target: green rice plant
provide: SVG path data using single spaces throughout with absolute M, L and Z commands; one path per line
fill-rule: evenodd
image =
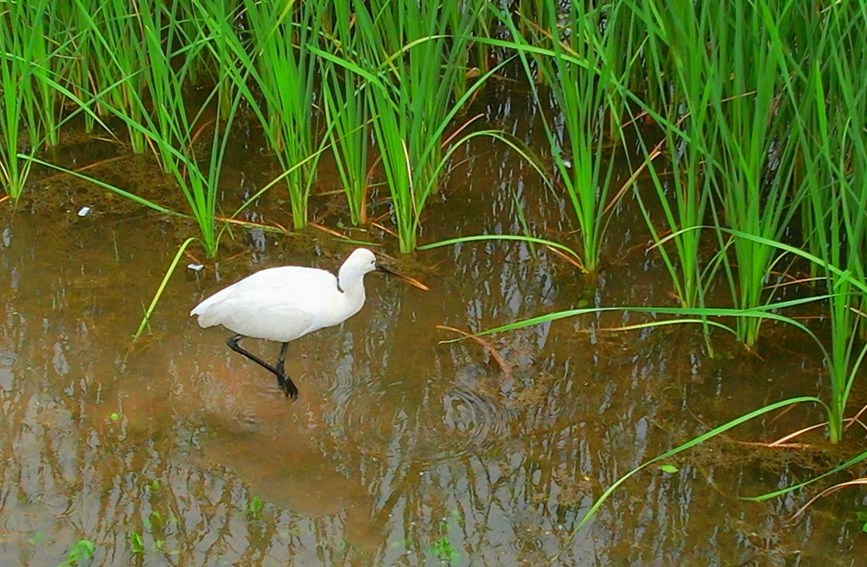
M 838 117 L 836 132 L 820 132 L 820 138 L 828 141 L 818 146 L 822 160 L 819 166 L 831 171 L 832 181 L 820 189 L 811 182 L 820 175 L 808 173 L 805 177 L 808 183 L 808 193 L 818 206 L 813 206 L 813 224 L 817 232 L 824 232 L 827 243 L 823 260 L 830 264 L 846 266 L 846 271 L 859 281 L 865 281 L 865 255 L 867 249 L 867 149 L 865 145 L 865 122 L 864 113 L 867 109 L 867 101 L 861 75 L 866 70 L 862 62 L 850 59 L 843 49 L 835 50 L 832 56 L 837 72 L 844 75 L 839 82 L 841 89 L 840 96 L 830 98 L 840 100 L 840 110 L 833 111 Z M 832 345 L 828 370 L 831 381 L 832 403 L 836 404 L 834 430 L 842 432 L 842 421 L 850 391 L 865 354 L 865 348 L 859 345 L 859 329 L 867 328 L 864 308 L 867 303 L 867 293 L 857 290 L 849 277 L 826 272 L 827 287 L 835 292 L 830 304 L 830 318 Z M 827 208 L 821 209 L 819 192 L 831 195 L 832 201 Z M 823 95 L 821 86 L 817 85 L 816 97 Z M 860 34 L 859 41 L 867 40 Z
M 23 97 L 28 96 L 27 75 L 22 70 L 26 63 L 5 51 L 0 57 L 0 79 L 4 88 L 0 92 L 0 153 L 0 187 L 11 199 L 13 203 L 18 201 L 24 189 L 30 170 L 30 162 L 18 158 L 21 128 L 24 117 L 22 113 L 24 105 Z M 35 153 L 36 148 L 31 147 L 30 150 Z
M 180 26 L 172 17 L 179 12 L 176 1 L 168 5 L 142 4 L 138 13 L 148 62 L 143 71 L 149 101 L 144 100 L 142 93 L 131 93 L 135 108 L 152 110 L 133 115 L 124 107 L 117 108 L 106 99 L 103 103 L 106 111 L 123 121 L 129 129 L 145 137 L 164 170 L 174 177 L 188 207 L 189 215 L 198 225 L 202 245 L 208 257 L 216 256 L 220 235 L 216 220 L 217 197 L 221 168 L 234 121 L 242 100 L 255 100 L 246 84 L 251 66 L 248 59 L 236 56 L 245 52 L 226 15 L 212 9 L 211 0 L 195 0 L 190 6 L 197 11 L 195 37 L 180 37 Z M 201 51 L 229 54 L 214 87 L 197 106 L 191 106 L 186 87 L 190 84 L 191 65 L 202 60 Z M 79 173 L 63 170 L 162 213 L 188 216 L 181 212 Z M 228 110 L 221 109 L 225 97 L 219 96 L 221 85 L 232 85 L 232 95 Z M 313 158 L 309 156 L 278 177 L 279 181 Z M 225 120 L 208 118 L 209 109 L 213 109 L 218 117 L 225 116 Z M 59 169 L 51 163 L 31 158 L 35 162 Z M 200 158 L 201 148 L 206 148 L 206 158 Z M 189 28 L 184 33 L 192 33 Z
M 139 15 L 140 11 L 159 13 L 164 3 L 150 1 L 142 4 L 141 10 L 136 3 L 122 2 L 118 0 L 76 0 L 52 4 L 47 20 L 56 23 L 51 33 L 54 42 L 58 45 L 57 56 L 51 59 L 58 82 L 70 93 L 72 101 L 82 101 L 93 112 L 84 112 L 85 131 L 92 132 L 96 124 L 105 125 L 101 119 L 113 115 L 106 104 L 122 109 L 128 114 L 142 113 L 135 105 L 137 97 L 143 97 L 144 84 L 141 71 L 147 64 L 147 55 L 144 50 L 143 32 Z M 127 129 L 131 146 L 137 152 L 144 151 L 143 138 L 137 132 Z
M 865 280 L 864 256 L 867 251 L 867 145 L 865 113 L 867 109 L 867 90 L 860 78 L 867 68 L 862 58 L 866 54 L 862 42 L 867 41 L 864 28 L 867 18 L 863 10 L 853 14 L 842 5 L 827 13 L 827 29 L 816 45 L 816 56 L 805 70 L 796 75 L 796 85 L 790 85 L 791 92 L 798 92 L 798 139 L 801 156 L 800 192 L 803 196 L 806 234 L 814 274 L 824 282 L 829 292 L 830 355 L 827 361 L 832 406 L 831 439 L 836 443 L 842 436 L 845 411 L 854 382 L 867 350 L 859 341 L 859 329 L 864 327 L 864 308 L 867 291 L 862 284 Z
M 189 44 L 202 35 L 203 20 L 225 21 L 230 24 L 235 34 L 244 35 L 246 26 L 243 15 L 243 0 L 157 0 L 163 6 L 162 10 L 166 15 L 166 20 L 172 24 L 172 31 L 176 36 L 180 45 Z M 185 58 L 188 68 L 189 80 L 191 84 L 213 86 L 223 98 L 220 104 L 221 108 L 228 108 L 227 104 L 232 100 L 235 83 L 226 77 L 225 69 L 220 68 L 222 64 L 232 61 L 232 57 L 225 57 L 229 52 L 221 52 L 223 45 L 212 43 L 207 49 L 191 53 Z M 298 3 L 293 0 L 290 4 Z M 220 117 L 225 119 L 225 114 Z
M 710 308 L 661 310 L 654 308 L 641 308 L 637 311 L 650 311 L 675 315 L 690 315 L 702 314 L 706 317 L 734 317 L 739 321 L 746 318 L 752 318 L 759 321 L 772 320 L 792 326 L 806 333 L 819 346 L 828 375 L 829 385 L 829 399 L 827 404 L 823 403 L 828 416 L 829 440 L 836 445 L 843 437 L 845 416 L 853 386 L 858 376 L 867 353 L 867 345 L 857 341 L 857 329 L 865 314 L 855 306 L 867 296 L 867 279 L 862 275 L 854 275 L 852 268 L 841 268 L 828 258 L 838 258 L 846 252 L 846 248 L 839 238 L 845 229 L 841 228 L 827 230 L 829 255 L 821 257 L 794 246 L 746 233 L 722 228 L 718 230 L 730 233 L 731 237 L 755 242 L 789 256 L 798 258 L 818 267 L 824 272 L 827 285 L 827 294 L 771 303 L 747 309 Z M 827 347 L 806 325 L 776 312 L 811 303 L 820 303 L 828 308 L 831 345 Z M 737 331 L 729 326 L 723 327 L 706 319 L 703 324 L 725 329 L 737 335 Z M 837 215 L 832 209 L 827 209 L 831 213 L 823 223 L 832 222 Z M 814 189 L 809 187 L 803 190 L 810 192 Z M 826 228 L 830 228 L 829 224 L 821 224 Z
M 574 537 L 586 527 L 595 516 L 603 505 L 621 485 L 638 473 L 647 469 L 654 465 L 664 465 L 665 461 L 698 445 L 706 442 L 739 426 L 762 416 L 773 412 L 786 411 L 790 408 L 800 404 L 822 403 L 817 398 L 809 396 L 801 396 L 783 400 L 766 405 L 722 424 L 648 460 L 621 476 L 607 488 L 600 495 L 577 523 L 569 535 L 568 540 L 560 549 L 565 549 Z M 559 552 L 548 559 L 547 565 L 558 564 Z M 853 466 L 863 460 L 863 456 L 860 460 L 851 459 L 848 466 Z M 788 488 L 787 493 L 795 488 Z
M 145 133 L 154 143 L 153 149 L 163 171 L 174 174 L 179 173 L 178 162 L 183 154 L 175 148 L 188 148 L 192 140 L 192 124 L 196 122 L 187 108 L 184 87 L 188 82 L 191 64 L 196 58 L 191 52 L 203 50 L 206 38 L 200 37 L 182 44 L 176 21 L 170 16 L 175 12 L 172 8 L 146 2 L 140 5 L 139 13 L 144 43 L 144 50 L 148 63 L 144 70 L 144 82 L 152 111 L 139 114 L 145 120 L 140 123 L 124 112 L 123 108 L 110 108 L 126 122 L 127 126 Z M 138 101 L 141 106 L 145 106 L 145 100 L 139 96 Z M 181 65 L 176 68 L 172 63 L 180 59 Z
M 807 139 L 811 143 L 823 132 L 827 134 L 829 118 L 832 124 L 836 122 L 827 111 L 827 103 L 823 101 L 823 108 L 814 109 L 817 85 L 824 91 L 831 85 L 830 80 L 835 74 L 822 67 L 806 59 L 803 54 L 796 53 L 785 56 L 781 65 L 788 65 L 792 70 L 792 79 L 786 82 L 787 95 L 795 102 L 799 142 L 802 150 L 798 158 L 804 163 L 799 167 L 796 182 L 802 195 L 810 184 L 817 187 L 830 183 L 831 171 L 810 165 L 818 160 L 816 152 L 809 150 L 816 149 L 805 145 Z M 818 230 L 812 224 L 815 215 L 830 210 L 830 192 L 817 191 L 800 200 L 801 212 L 800 216 L 802 237 L 805 247 L 813 254 L 820 257 L 827 254 L 826 230 Z M 827 54 L 828 50 L 827 44 L 834 42 L 829 34 L 808 33 L 803 37 L 799 36 L 797 40 L 805 42 L 804 52 L 809 53 L 811 58 Z M 823 273 L 820 265 L 810 264 L 811 276 L 816 279 L 821 278 Z M 806 10 L 801 19 L 816 24 L 812 10 Z M 824 138 L 818 145 L 829 143 L 830 139 Z M 808 175 L 818 176 L 811 179 L 804 179 Z M 812 210 L 818 205 L 819 211 Z M 802 149 L 808 150 L 805 154 Z
M 228 111 L 221 111 L 217 88 L 213 89 L 195 112 L 189 111 L 185 88 L 188 78 L 189 65 L 198 60 L 198 52 L 207 48 L 213 38 L 204 22 L 199 21 L 200 31 L 194 42 L 181 43 L 177 35 L 177 28 L 170 16 L 175 13 L 172 5 L 166 13 L 156 12 L 146 3 L 141 3 L 139 13 L 149 64 L 145 71 L 145 82 L 151 98 L 153 113 L 142 113 L 142 124 L 122 109 L 106 104 L 110 112 L 125 122 L 128 128 L 135 130 L 147 138 L 163 169 L 174 177 L 188 206 L 191 215 L 198 225 L 202 244 L 207 256 L 214 257 L 217 252 L 219 236 L 215 220 L 218 185 L 223 159 L 231 132 L 231 127 L 243 97 L 242 90 L 235 93 Z M 205 119 L 206 111 L 214 103 L 217 115 L 227 115 L 226 121 Z M 213 125 L 213 133 L 210 143 L 199 144 L 199 138 Z M 206 160 L 200 160 L 195 149 L 203 145 L 209 148 Z M 226 74 L 237 73 L 236 65 L 225 69 Z M 145 200 L 124 192 L 128 196 L 140 202 Z M 174 66 L 175 60 L 181 60 L 181 65 Z M 136 102 L 143 106 L 140 96 Z
M 707 141 L 708 160 L 713 166 L 706 171 L 711 177 L 718 201 L 712 201 L 716 224 L 776 242 L 781 240 L 796 209 L 790 202 L 796 136 L 790 136 L 791 110 L 788 98 L 780 96 L 785 78 L 779 55 L 786 51 L 787 19 L 782 7 L 766 1 L 737 0 L 729 3 L 695 3 L 696 10 L 708 10 L 710 14 L 697 16 L 711 20 L 708 48 L 707 82 L 712 91 L 709 98 L 714 138 Z M 779 257 L 775 249 L 756 240 L 736 238 L 727 243 L 720 232 L 721 255 L 731 245 L 734 266 L 728 256 L 724 256 L 725 271 L 735 307 L 747 310 L 771 300 L 768 291 L 772 270 Z M 738 319 L 737 331 L 738 339 L 751 348 L 758 340 L 762 319 Z
M 645 136 L 638 135 L 665 224 L 661 233 L 638 190 L 636 196 L 646 223 L 673 284 L 680 305 L 684 307 L 700 307 L 703 303 L 704 289 L 708 283 L 710 273 L 703 273 L 699 254 L 702 233 L 712 189 L 705 166 L 707 154 L 706 139 L 713 138 L 716 125 L 710 116 L 710 98 L 712 91 L 708 80 L 706 51 L 694 48 L 708 40 L 710 24 L 709 11 L 702 12 L 699 19 L 692 12 L 693 3 L 688 0 L 674 0 L 667 10 L 656 10 L 653 3 L 633 3 L 630 9 L 641 18 L 648 30 L 645 57 L 651 70 L 647 82 L 647 99 L 660 102 L 662 115 L 658 123 L 664 134 L 663 140 L 653 150 L 647 147 Z M 674 252 L 660 244 L 665 234 Z
M 857 340 L 857 325 L 864 314 L 853 307 L 861 298 L 867 296 L 867 280 L 862 276 L 854 276 L 851 269 L 839 267 L 826 258 L 818 257 L 799 248 L 747 234 L 733 232 L 735 237 L 755 241 L 818 265 L 825 271 L 828 283 L 828 294 L 814 298 L 829 302 L 831 340 L 830 350 L 826 348 L 810 333 L 822 350 L 829 381 L 830 399 L 828 404 L 824 404 L 828 414 L 829 426 L 829 438 L 832 443 L 838 443 L 842 440 L 844 429 L 844 419 L 853 386 L 867 353 L 867 344 L 860 344 Z M 836 229 L 832 229 L 829 233 L 833 240 Z M 831 219 L 835 216 L 832 210 Z
M 618 115 L 623 97 L 612 95 L 622 92 L 623 78 L 613 76 L 615 67 L 607 60 L 611 53 L 609 43 L 615 36 L 612 31 L 621 12 L 618 8 L 601 7 L 589 8 L 580 3 L 571 3 L 565 14 L 558 13 L 555 3 L 544 3 L 538 16 L 542 24 L 528 26 L 534 38 L 530 40 L 504 13 L 499 15 L 508 25 L 513 37 L 513 46 L 518 52 L 533 92 L 542 107 L 543 92 L 536 85 L 535 75 L 537 69 L 555 104 L 558 112 L 553 116 L 543 116 L 543 126 L 554 162 L 555 182 L 571 205 L 580 233 L 583 264 L 591 273 L 598 270 L 610 202 L 614 163 L 606 139 L 610 111 Z
M 213 51 L 215 59 L 222 60 L 221 71 L 224 75 L 217 81 L 217 90 L 221 89 L 220 85 L 227 84 L 232 91 L 232 109 L 242 100 L 247 104 L 246 108 L 254 114 L 261 124 L 270 124 L 269 105 L 275 100 L 259 96 L 255 88 L 262 84 L 257 60 L 248 47 L 250 42 L 244 41 L 243 37 L 237 33 L 231 17 L 220 16 L 219 10 L 213 10 L 208 7 L 211 2 L 221 0 L 196 0 L 195 4 L 199 7 L 199 20 L 202 27 L 201 35 L 208 38 L 206 44 L 207 48 Z M 306 155 L 297 154 L 297 161 L 290 163 L 284 159 L 283 172 L 250 197 L 231 215 L 232 220 L 260 196 L 279 184 L 288 182 L 290 186 L 298 186 L 290 181 L 294 179 L 307 178 L 312 180 L 318 161 L 328 146 L 328 135 Z M 305 211 L 310 188 L 308 185 L 301 193 L 301 203 Z M 314 43 L 307 43 L 307 48 L 316 53 L 319 52 Z
M 322 90 L 330 143 L 336 166 L 346 198 L 351 223 L 356 226 L 367 224 L 368 159 L 368 144 L 370 137 L 370 124 L 367 98 L 363 90 L 363 85 L 358 75 L 329 64 L 325 69 Z
M 137 340 L 149 327 L 151 318 L 159 302 L 172 275 L 176 270 L 187 249 L 195 240 L 194 238 L 187 238 L 180 246 L 162 279 L 150 303 L 147 308 L 143 308 L 143 316 L 137 329 L 133 336 L 133 341 Z
M 201 126 L 202 110 L 194 114 L 188 111 L 184 87 L 188 67 L 183 64 L 176 70 L 172 65 L 172 60 L 178 56 L 183 56 L 192 51 L 203 49 L 204 37 L 173 52 L 171 22 L 163 25 L 162 16 L 143 5 L 140 13 L 149 65 L 146 70 L 145 78 L 153 105 L 153 116 L 145 115 L 145 124 L 140 124 L 134 117 L 124 114 L 123 109 L 113 108 L 129 127 L 139 131 L 148 137 L 163 169 L 174 177 L 198 223 L 207 255 L 211 257 L 215 255 L 217 246 L 214 219 L 216 207 L 216 182 L 220 164 L 219 153 L 212 151 L 209 170 L 210 175 L 204 175 L 194 154 L 194 141 Z M 215 134 L 214 145 L 218 139 Z M 192 61 L 192 57 L 183 61 Z
M 867 281 L 853 277 L 850 271 L 839 268 L 799 248 L 743 232 L 721 229 L 729 232 L 731 237 L 752 241 L 794 257 L 823 265 L 836 280 L 838 286 L 825 294 L 763 304 L 746 309 L 738 308 L 700 307 L 695 308 L 647 306 L 601 307 L 583 308 L 555 312 L 477 332 L 472 336 L 483 336 L 495 333 L 512 331 L 532 326 L 584 315 L 626 311 L 648 314 L 653 320 L 610 329 L 618 332 L 670 326 L 695 324 L 723 331 L 738 337 L 738 322 L 744 319 L 754 319 L 758 321 L 773 321 L 789 326 L 802 332 L 814 342 L 821 353 L 828 369 L 831 386 L 830 398 L 827 403 L 818 398 L 828 417 L 829 440 L 837 444 L 842 438 L 845 412 L 855 379 L 867 353 L 867 344 L 857 348 L 852 341 L 844 341 L 842 349 L 832 336 L 832 344 L 830 350 L 815 333 L 801 321 L 785 315 L 786 311 L 809 305 L 823 305 L 827 302 L 835 302 L 852 296 L 852 289 L 861 294 L 867 294 Z M 848 364 L 842 369 L 836 362 L 841 356 L 840 349 Z M 727 320 L 735 320 L 735 325 L 726 324 Z M 460 338 L 443 342 L 451 342 L 464 339 Z
M 474 24 L 474 34 L 470 46 L 470 55 L 468 59 L 468 66 L 464 75 L 465 81 L 488 73 L 491 69 L 494 56 L 491 51 L 491 46 L 486 42 L 477 40 L 480 38 L 495 37 L 497 22 L 494 11 L 487 9 L 486 0 L 477 0 L 476 4 L 470 3 L 464 3 L 465 9 L 469 9 L 479 14 Z M 453 17 L 451 25 L 452 29 L 459 29 L 459 18 Z
M 27 19 L 16 22 L 27 40 L 33 83 L 33 109 L 27 111 L 37 117 L 40 124 L 39 132 L 42 136 L 40 143 L 49 147 L 56 146 L 60 140 L 60 125 L 62 105 L 62 97 L 60 91 L 54 87 L 58 60 L 67 53 L 66 28 L 65 24 L 50 16 L 50 3 L 42 0 L 34 2 L 22 2 L 27 8 Z M 35 139 L 31 131 L 31 140 Z
M 867 108 L 867 91 L 861 78 L 867 70 L 867 64 L 862 58 L 865 53 L 867 11 L 859 4 L 849 2 L 836 5 L 827 15 L 828 24 L 816 50 L 819 54 L 815 61 L 823 61 L 822 66 L 810 65 L 811 75 L 805 80 L 810 96 L 800 99 L 813 111 L 802 119 L 816 126 L 810 130 L 815 133 L 812 140 L 800 139 L 805 152 L 816 151 L 828 165 L 817 171 L 810 167 L 814 162 L 805 159 L 804 178 L 810 185 L 810 198 L 804 201 L 812 210 L 805 218 L 817 219 L 825 212 L 825 227 L 819 222 L 806 236 L 814 252 L 823 257 L 834 253 L 826 235 L 829 230 L 841 230 L 839 239 L 844 245 L 843 255 L 847 267 L 856 277 L 864 279 L 867 269 L 864 265 L 867 242 L 867 156 L 865 130 L 867 123 L 864 113 Z M 862 314 L 867 310 L 867 296 L 862 296 L 856 302 Z M 860 328 L 862 339 L 867 337 L 867 322 L 862 317 Z M 835 209 L 838 217 L 827 222 L 827 215 Z M 819 183 L 827 188 L 822 191 L 816 190 Z M 819 99 L 824 94 L 826 101 Z M 812 158 L 815 154 L 806 153 Z
M 491 235 L 482 235 L 466 236 L 424 244 L 417 247 L 418 250 L 427 250 L 456 244 L 460 244 L 484 241 L 513 241 L 526 243 L 530 245 L 543 245 L 560 252 L 571 259 L 574 263 L 580 263 L 581 259 L 580 255 L 568 247 L 560 243 L 528 235 L 508 235 L 495 234 Z
M 318 159 L 308 160 L 312 156 L 318 156 L 314 97 L 318 67 L 317 60 L 312 50 L 319 38 L 321 21 L 326 2 L 322 0 L 293 3 L 259 2 L 255 0 L 244 0 L 243 6 L 252 37 L 251 46 L 255 80 L 265 104 L 264 122 L 263 126 L 270 145 L 283 169 L 287 170 L 297 163 L 304 163 L 303 167 L 296 168 L 286 178 L 294 228 L 299 229 L 307 225 L 308 218 L 308 202 L 315 178 Z
M 235 73 L 226 70 L 238 65 L 236 45 L 247 39 L 244 29 L 242 4 L 241 0 L 195 0 L 191 2 L 180 2 L 175 10 L 178 14 L 176 26 L 181 45 L 195 42 L 197 37 L 201 37 L 205 28 L 210 36 L 205 49 L 195 53 L 191 62 L 187 56 L 188 71 L 188 82 L 195 85 L 213 85 L 220 100 L 218 106 L 221 120 L 226 120 L 237 90 L 243 87 L 237 82 Z
M 858 328 L 864 324 L 864 299 L 866 295 L 864 257 L 867 240 L 867 190 L 864 177 L 867 160 L 864 131 L 867 94 L 861 79 L 865 71 L 864 50 L 866 15 L 862 4 L 842 1 L 819 13 L 801 7 L 797 24 L 789 27 L 804 50 L 780 50 L 776 55 L 783 72 L 785 91 L 795 108 L 793 136 L 798 146 L 797 196 L 801 203 L 805 245 L 809 252 L 777 244 L 781 248 L 808 261 L 815 279 L 824 283 L 828 291 L 828 307 L 831 345 L 825 359 L 830 388 L 829 428 L 831 441 L 836 443 L 843 437 L 845 412 L 853 385 L 863 362 L 867 349 L 858 339 Z
M 18 158 L 19 151 L 34 155 L 43 141 L 44 124 L 38 112 L 39 92 L 37 86 L 38 66 L 34 64 L 40 58 L 44 58 L 44 47 L 43 38 L 29 32 L 28 25 L 32 24 L 41 27 L 41 17 L 49 5 L 46 0 L 32 3 L 20 1 L 6 3 L 0 9 L 0 137 L 0 188 L 16 203 L 23 192 L 30 170 L 31 162 Z
M 80 565 L 84 565 L 89 563 L 96 550 L 95 544 L 91 541 L 87 539 L 81 539 L 74 544 L 69 551 L 66 559 L 59 564 L 59 567 L 76 567 Z
M 443 153 L 460 142 L 456 134 L 447 134 L 453 120 L 493 70 L 480 77 L 458 98 L 453 98 L 456 83 L 465 72 L 466 45 L 478 13 L 465 10 L 459 23 L 450 23 L 450 13 L 442 5 L 408 1 L 375 0 L 371 2 L 353 2 L 360 41 L 358 62 L 330 57 L 335 62 L 363 76 L 368 83 L 365 89 L 372 118 L 372 128 L 379 153 L 379 163 L 388 185 L 392 201 L 392 210 L 402 253 L 415 250 L 423 210 L 430 195 L 437 191 L 444 170 Z
M 452 84 L 452 98 L 456 100 L 460 98 L 465 94 L 475 78 L 487 72 L 490 68 L 488 60 L 488 47 L 486 43 L 473 41 L 474 36 L 485 36 L 491 33 L 493 12 L 487 9 L 487 0 L 467 0 L 463 2 L 442 2 L 443 16 L 448 19 L 447 33 L 452 36 L 465 36 L 467 41 L 460 41 L 452 47 L 455 51 L 449 54 L 450 63 L 458 66 L 458 71 L 454 76 Z
M 147 138 L 140 130 L 129 125 L 143 123 L 147 111 L 142 96 L 146 83 L 144 66 L 147 62 L 146 44 L 138 8 L 124 0 L 112 0 L 107 2 L 88 0 L 76 0 L 79 18 L 90 49 L 88 62 L 90 85 L 94 92 L 96 109 L 102 115 L 108 114 L 107 105 L 129 118 L 126 122 L 130 145 L 134 153 L 141 154 L 147 150 Z
M 68 23 L 54 15 L 54 5 L 46 0 L 35 0 L 31 2 L 9 0 L 0 4 L 0 55 L 6 60 L 3 65 L 9 65 L 11 60 L 17 60 L 16 81 L 9 83 L 11 90 L 22 94 L 22 134 L 26 136 L 27 144 L 34 147 L 58 145 L 59 141 L 63 94 L 61 89 L 57 89 L 60 63 L 70 56 L 70 36 L 73 32 Z M 1 85 L 4 89 L 8 83 L 5 79 Z
M 26 156 L 31 157 L 43 146 L 52 146 L 58 143 L 62 125 L 76 115 L 84 114 L 87 123 L 105 125 L 93 111 L 92 95 L 88 92 L 89 74 L 85 72 L 80 84 L 75 84 L 70 73 L 77 68 L 71 63 L 82 57 L 77 48 L 82 45 L 81 37 L 87 35 L 84 24 L 72 16 L 82 11 L 73 3 L 63 3 L 60 7 L 44 0 L 32 2 L 7 2 L 8 9 L 0 10 L 0 57 L 2 61 L 2 102 L 4 153 L 15 141 Z M 32 162 L 14 163 L 16 152 L 11 152 L 2 161 L 3 178 L 20 180 L 14 184 L 22 188 Z
M 625 133 L 621 125 L 630 108 L 629 101 L 634 97 L 634 93 L 641 93 L 648 103 L 658 108 L 666 104 L 664 99 L 654 100 L 652 96 L 660 91 L 653 87 L 660 82 L 660 77 L 654 75 L 654 57 L 648 57 L 646 51 L 650 33 L 645 20 L 630 4 L 629 0 L 618 0 L 607 7 L 607 12 L 616 16 L 610 18 L 606 15 L 603 25 L 612 27 L 606 34 L 608 38 L 603 45 L 604 51 L 604 59 L 612 70 L 610 75 L 620 78 L 624 83 L 615 82 L 609 86 L 608 98 L 609 116 L 608 136 L 616 140 Z M 662 12 L 666 13 L 676 9 L 676 4 Z M 641 3 L 645 6 L 650 3 Z
M 323 77 L 321 89 L 331 147 L 338 173 L 345 193 L 352 225 L 361 225 L 367 222 L 366 202 L 368 187 L 368 150 L 370 138 L 370 115 L 363 77 L 349 68 L 337 64 L 330 60 L 323 60 Z M 360 39 L 352 20 L 349 2 L 334 2 L 332 24 L 326 34 L 330 41 L 325 42 L 323 47 L 335 56 L 347 61 L 357 60 L 359 56 L 357 51 Z
M 624 103 L 639 93 L 641 100 L 639 106 L 657 110 L 666 109 L 672 102 L 672 94 L 660 89 L 660 85 L 667 82 L 668 75 L 676 69 L 673 59 L 664 48 L 660 49 L 660 41 L 664 46 L 676 35 L 687 34 L 689 30 L 673 30 L 669 26 L 672 21 L 677 19 L 678 11 L 683 8 L 679 2 L 662 5 L 654 1 L 617 0 L 614 4 L 619 15 L 612 23 L 612 38 L 606 45 L 606 58 L 615 69 L 613 74 L 627 81 L 614 96 L 622 96 Z M 630 109 L 623 107 L 621 114 L 611 113 L 611 120 L 620 120 Z M 618 133 L 615 126 L 611 132 L 612 137 Z M 656 74 L 661 70 L 665 73 L 661 76 Z M 675 81 L 672 76 L 672 86 Z
M 91 69 L 94 60 L 95 40 L 89 32 L 92 28 L 86 21 L 82 21 L 82 5 L 86 7 L 86 13 L 96 12 L 98 0 L 77 0 L 73 2 L 53 3 L 49 19 L 54 25 L 54 30 L 51 35 L 53 41 L 63 46 L 53 60 L 57 81 L 72 94 L 73 99 L 81 101 L 93 111 L 84 114 L 84 130 L 89 133 L 93 131 L 97 123 L 99 109 L 98 98 L 94 96 L 93 80 Z

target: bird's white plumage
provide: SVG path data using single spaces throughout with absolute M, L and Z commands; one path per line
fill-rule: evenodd
M 377 268 L 373 253 L 366 249 L 356 249 L 343 264 L 337 277 L 325 270 L 294 266 L 270 268 L 255 273 L 205 299 L 191 311 L 190 315 L 197 315 L 200 327 L 219 325 L 244 336 L 286 343 L 321 328 L 339 324 L 359 311 L 365 302 L 363 276 Z

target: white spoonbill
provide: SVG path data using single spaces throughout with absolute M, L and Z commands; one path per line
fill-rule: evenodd
M 235 333 L 227 342 L 228 346 L 274 374 L 282 391 L 295 400 L 298 395 L 298 389 L 283 368 L 289 342 L 322 328 L 340 324 L 358 312 L 365 302 L 364 275 L 375 270 L 397 276 L 422 289 L 428 288 L 412 278 L 399 274 L 379 264 L 371 251 L 360 248 L 353 251 L 340 268 L 336 277 L 326 270 L 294 266 L 277 267 L 261 270 L 218 292 L 203 301 L 192 310 L 190 315 L 197 315 L 199 325 L 204 328 L 220 325 Z M 276 366 L 270 365 L 240 346 L 237 341 L 245 337 L 263 339 L 283 343 Z

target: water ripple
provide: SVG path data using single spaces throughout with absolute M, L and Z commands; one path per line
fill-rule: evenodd
M 508 424 L 506 412 L 495 394 L 485 387 L 485 381 L 491 374 L 483 366 L 466 366 L 459 369 L 455 378 L 441 390 L 431 387 L 415 410 L 409 414 L 409 404 L 400 405 L 393 413 L 374 408 L 375 400 L 368 404 L 354 402 L 349 404 L 343 417 L 345 428 L 359 438 L 353 442 L 362 454 L 392 459 L 409 460 L 418 465 L 434 464 L 457 459 L 484 449 L 490 445 L 489 441 L 501 435 Z

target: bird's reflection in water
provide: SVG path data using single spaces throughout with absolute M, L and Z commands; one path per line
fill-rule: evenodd
M 311 520 L 328 517 L 344 526 L 340 531 L 348 546 L 360 551 L 371 551 L 382 542 L 384 527 L 373 511 L 373 499 L 359 482 L 360 474 L 356 471 L 344 474 L 339 471 L 354 465 L 329 449 L 332 444 L 326 425 L 322 422 L 322 399 L 314 387 L 294 405 L 288 407 L 281 397 L 274 396 L 273 384 L 252 379 L 220 381 L 219 385 L 203 390 L 204 406 L 210 408 L 204 418 L 207 423 L 207 438 L 202 440 L 201 451 L 194 458 L 200 466 L 221 468 L 241 479 L 248 487 L 249 493 L 278 508 Z

